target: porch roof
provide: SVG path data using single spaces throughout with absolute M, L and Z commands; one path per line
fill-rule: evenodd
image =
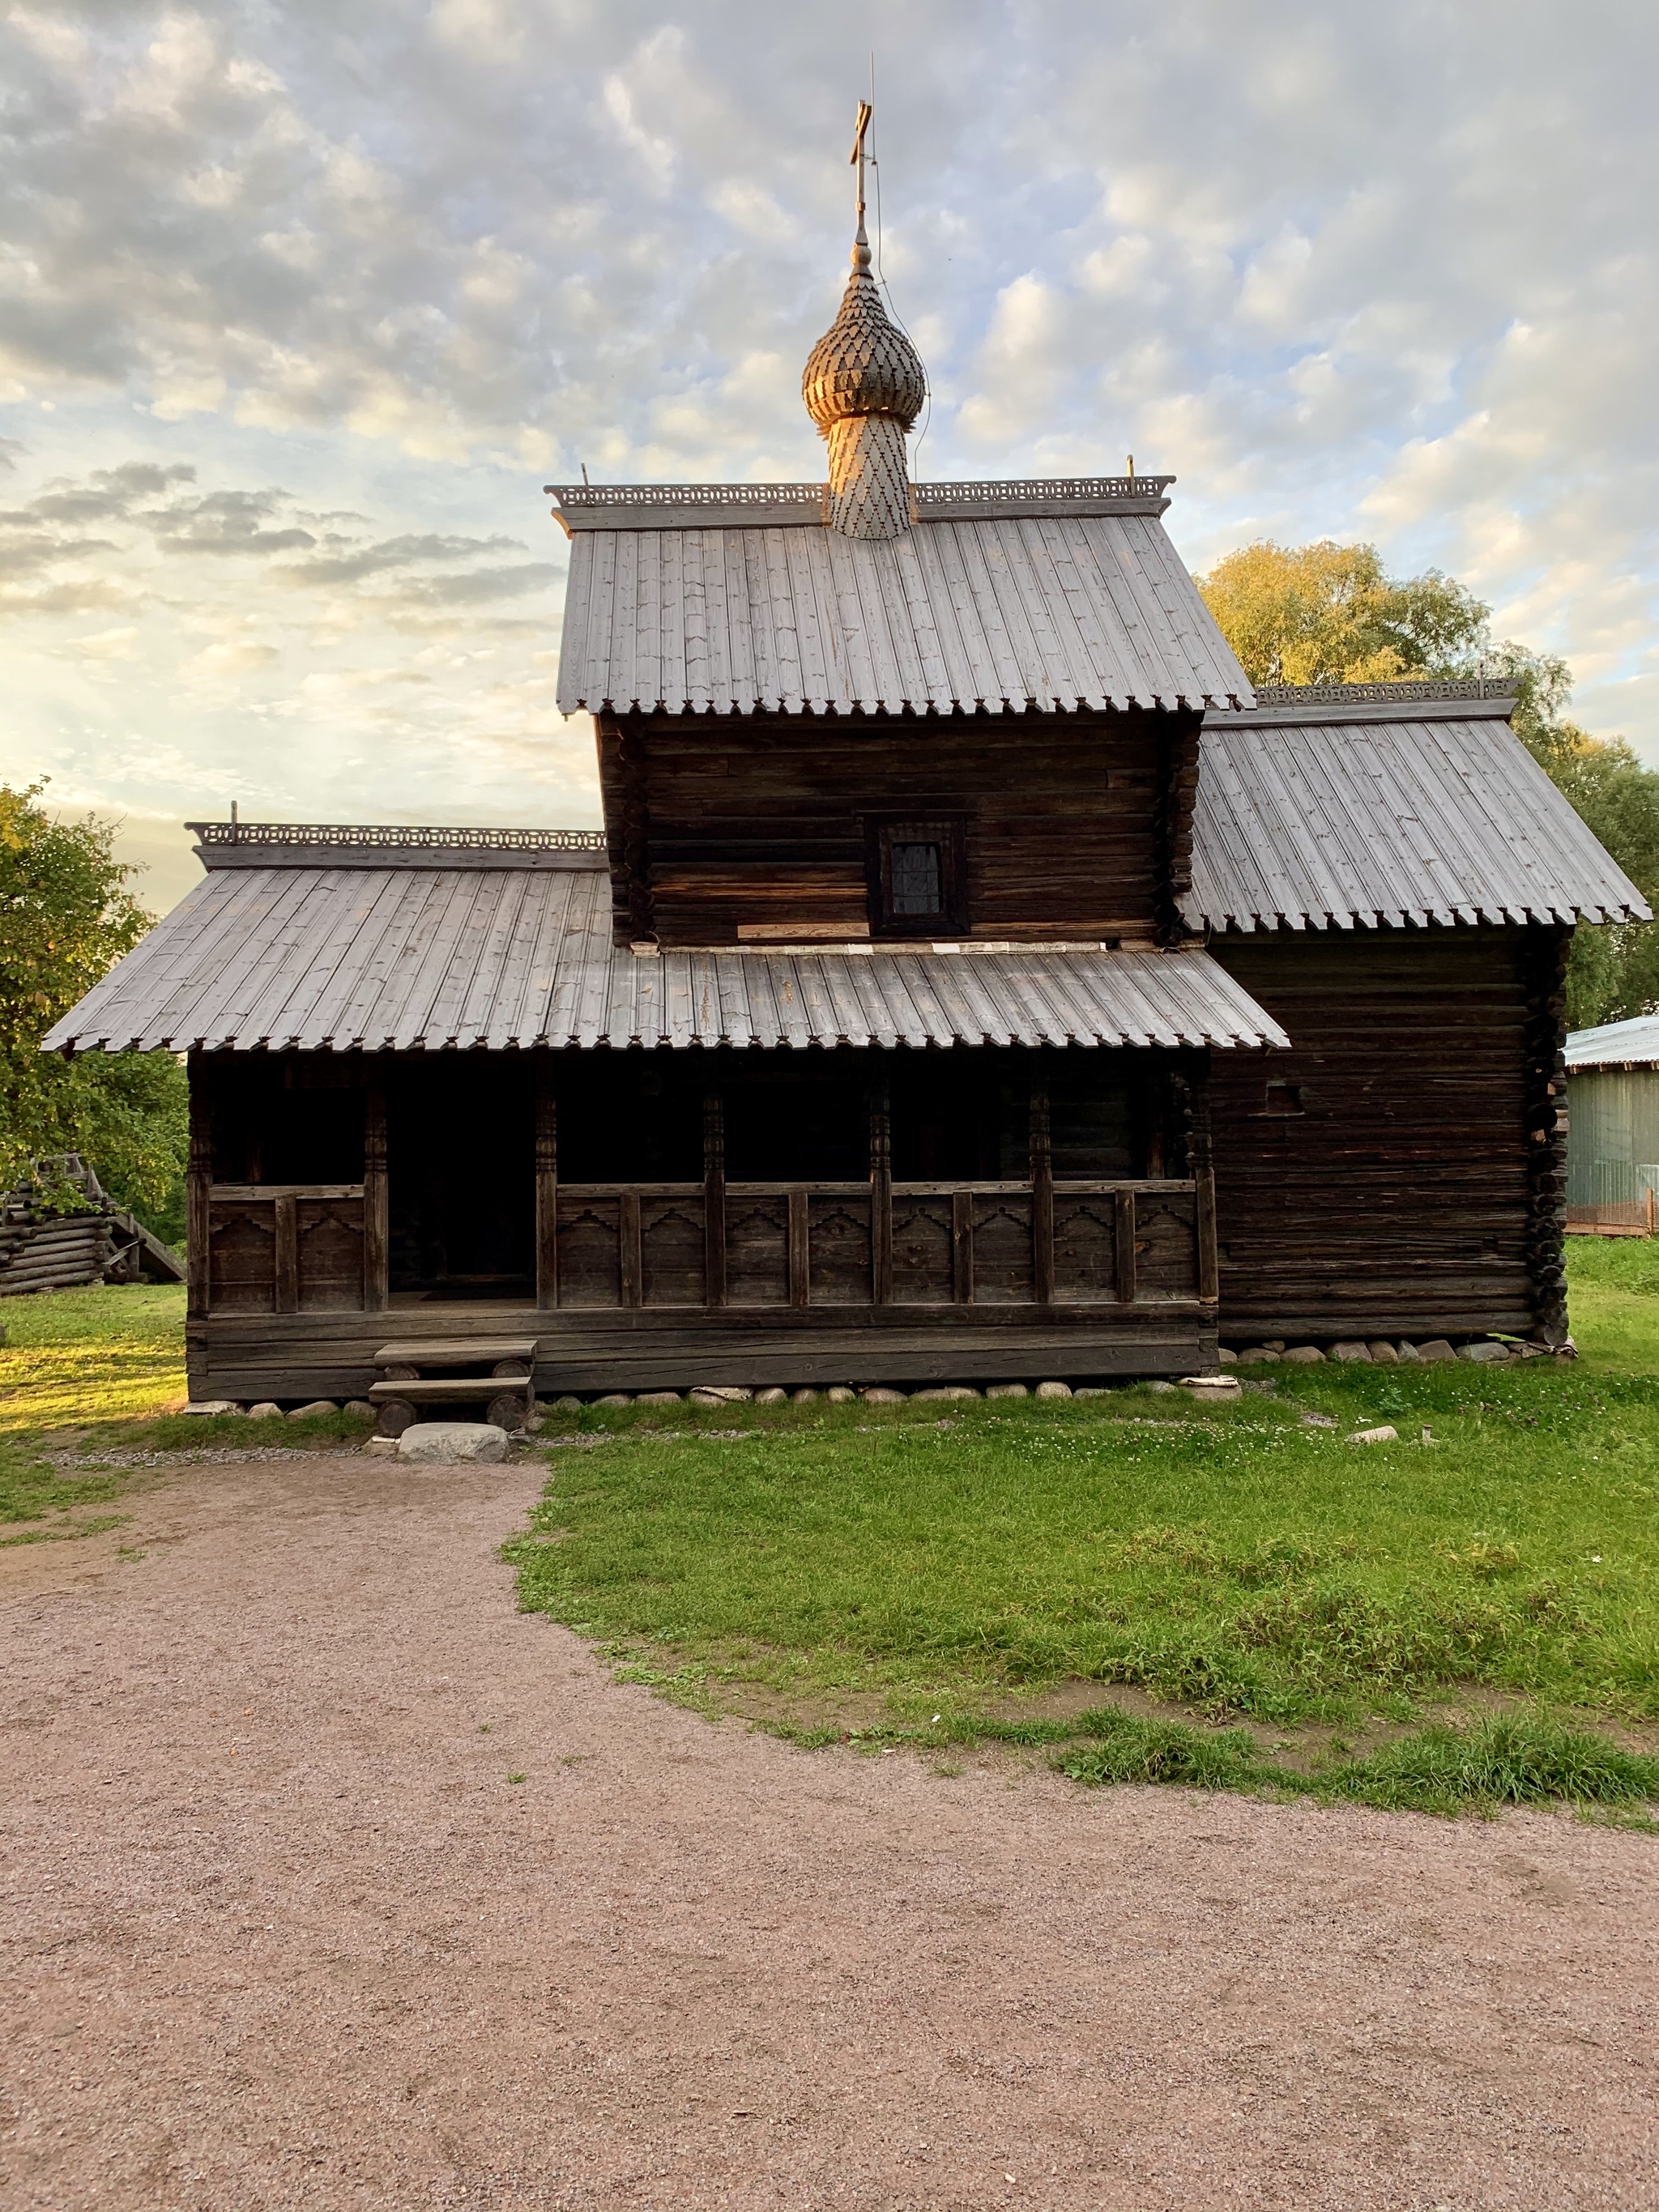
M 601 854 L 567 854 L 562 866 L 390 866 L 373 851 L 331 864 L 217 866 L 46 1038 L 46 1049 L 387 1050 L 544 1048 L 1042 1045 L 1286 1048 L 1286 1035 L 1219 964 L 1200 951 L 1107 951 L 1036 946 L 994 951 L 945 946 L 678 951 L 644 958 L 613 944 L 610 878 Z

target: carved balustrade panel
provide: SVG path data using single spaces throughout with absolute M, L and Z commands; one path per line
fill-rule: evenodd
M 934 1305 L 951 1303 L 954 1296 L 952 1198 L 948 1191 L 919 1194 L 895 1192 L 892 1202 L 892 1296 L 895 1304 Z
M 622 1304 L 621 1196 L 587 1196 L 565 1188 L 560 1190 L 557 1220 L 559 1297 L 562 1305 L 574 1308 L 611 1308 Z
M 1118 1297 L 1116 1263 L 1116 1208 L 1115 1194 L 1110 1191 L 1073 1195 L 1056 1188 L 1054 1204 L 1054 1295 L 1058 1304 L 1085 1304 L 1115 1302 Z
M 753 1193 L 728 1185 L 726 1201 L 726 1302 L 729 1306 L 787 1306 L 790 1302 L 789 1240 L 789 1206 L 787 1192 Z
M 641 1194 L 640 1204 L 641 1261 L 641 1304 L 648 1308 L 700 1307 L 705 1304 L 706 1214 L 702 1192 L 699 1188 L 695 1194 Z
M 808 1201 L 809 1255 L 808 1302 L 813 1305 L 867 1305 L 872 1302 L 872 1201 L 867 1188 L 852 1194 L 830 1195 L 810 1194 Z
M 208 1190 L 208 1304 L 210 1311 L 278 1313 L 362 1310 L 365 1306 L 364 1195 L 362 1185 L 272 1185 L 216 1183 Z

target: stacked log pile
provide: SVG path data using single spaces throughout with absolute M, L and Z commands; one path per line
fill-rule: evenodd
M 0 1200 L 0 1297 L 79 1287 L 101 1281 L 183 1280 L 183 1269 L 172 1252 L 106 1197 L 93 1172 L 74 1155 L 37 1164 L 37 1179 L 18 1186 Z M 46 1191 L 71 1182 L 82 1194 L 91 1210 L 66 1213 L 54 1211 L 42 1200 Z

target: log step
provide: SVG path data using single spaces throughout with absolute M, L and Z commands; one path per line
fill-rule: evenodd
M 477 1376 L 381 1381 L 370 1385 L 369 1398 L 375 1404 L 400 1400 L 413 1403 L 475 1401 L 504 1395 L 529 1399 L 532 1389 L 531 1376 Z
M 376 1367 L 410 1364 L 418 1366 L 431 1364 L 459 1365 L 518 1359 L 533 1363 L 538 1346 L 538 1340 L 477 1339 L 412 1340 L 384 1346 L 373 1355 Z

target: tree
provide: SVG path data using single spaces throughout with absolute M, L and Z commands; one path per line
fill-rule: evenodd
M 1465 665 L 1484 641 L 1489 610 L 1462 586 L 1433 570 L 1404 581 L 1387 578 L 1376 547 L 1323 542 L 1291 549 L 1267 541 L 1239 549 L 1196 582 L 1253 685 L 1298 685 L 1399 680 Z
M 187 1152 L 187 1092 L 184 1072 L 168 1054 L 94 1054 L 70 1061 L 39 1051 L 45 1031 L 143 937 L 153 921 L 127 888 L 132 871 L 112 857 L 113 825 L 99 821 L 54 822 L 39 804 L 42 784 L 19 791 L 0 785 L 0 1187 L 26 1176 L 31 1158 L 77 1151 L 92 1164 L 106 1189 L 161 1237 L 177 1238 L 183 1230 L 183 1179 Z
M 1480 672 L 1512 682 L 1517 698 L 1512 725 L 1525 745 L 1651 905 L 1659 906 L 1659 774 L 1645 768 L 1623 738 L 1595 738 L 1565 717 L 1572 678 L 1564 660 L 1489 637 L 1488 609 L 1463 586 L 1433 569 L 1417 578 L 1390 579 L 1372 545 L 1344 546 L 1328 540 L 1296 549 L 1266 541 L 1237 550 L 1195 581 L 1253 684 L 1306 684 L 1468 677 Z M 1573 1030 L 1655 1010 L 1659 1005 L 1659 924 L 1583 927 L 1575 933 L 1567 978 L 1567 1019 Z

